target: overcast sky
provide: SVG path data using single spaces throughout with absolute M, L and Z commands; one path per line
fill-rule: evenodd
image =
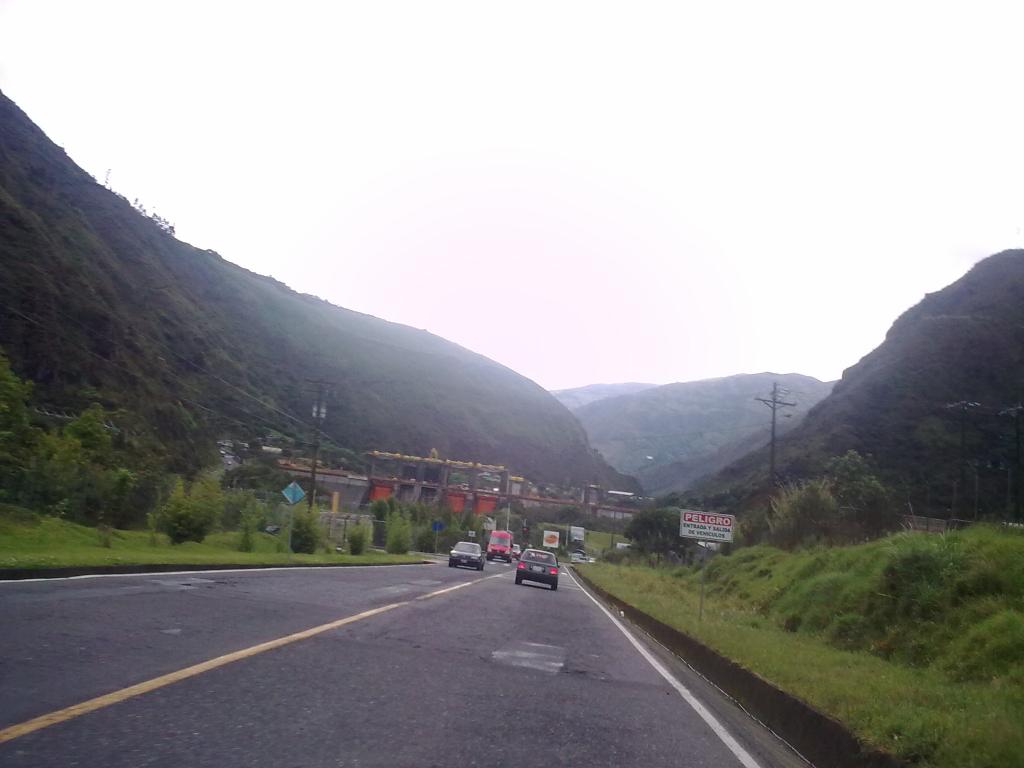
M 85 169 L 174 222 L 180 238 L 336 304 L 431 331 L 501 362 L 551 389 L 616 381 L 670 382 L 768 370 L 834 378 L 877 345 L 900 312 L 956 279 L 981 257 L 1024 242 L 1024 3 L 750 3 L 444 2 L 259 3 L 0 0 L 0 88 Z

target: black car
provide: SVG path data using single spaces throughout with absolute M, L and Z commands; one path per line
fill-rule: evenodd
M 557 590 L 559 568 L 557 560 L 553 553 L 535 549 L 526 549 L 521 553 L 516 571 L 515 582 L 518 586 L 524 581 L 532 581 L 550 585 L 552 590 Z
M 453 567 L 461 566 L 472 567 L 481 571 L 484 569 L 484 555 L 479 544 L 471 542 L 462 541 L 457 543 L 450 552 L 448 566 Z

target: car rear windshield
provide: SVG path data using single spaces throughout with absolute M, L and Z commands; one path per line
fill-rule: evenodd
M 511 539 L 511 535 L 506 532 L 492 532 L 490 539 L 490 543 L 502 546 L 509 546 Z
M 463 542 L 455 544 L 454 550 L 458 552 L 469 554 L 479 554 L 480 548 L 478 544 Z
M 555 564 L 555 557 L 551 554 L 546 552 L 534 550 L 528 550 L 523 559 L 534 561 L 540 563 L 551 564 Z

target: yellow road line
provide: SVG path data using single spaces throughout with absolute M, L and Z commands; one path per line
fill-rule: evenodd
M 246 658 L 318 635 L 322 633 L 408 605 L 412 601 L 402 601 L 372 609 L 217 657 L 77 704 L 4 728 L 0 730 L 0 744 L 41 729 L 67 721 L 80 716 Z M 417 600 L 424 600 L 454 591 L 505 574 L 497 574 L 435 591 L 418 597 Z

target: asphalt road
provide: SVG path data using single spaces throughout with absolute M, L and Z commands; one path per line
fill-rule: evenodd
M 664 651 L 634 641 L 566 574 L 557 590 L 512 584 L 512 568 L 494 562 L 482 573 L 436 565 L 397 567 L 219 572 L 0 583 L 0 764 L 4 766 L 245 766 L 509 766 L 513 765 L 791 767 L 803 764 L 783 745 Z M 241 650 L 244 656 L 176 677 L 179 671 Z M 78 714 L 65 709 L 107 694 L 114 695 Z M 171 675 L 134 696 L 124 688 Z M 18 727 L 53 712 L 58 714 L 25 733 Z M 253 646 L 282 638 L 282 644 L 264 651 Z M 328 628 L 296 639 L 291 635 L 327 624 Z

